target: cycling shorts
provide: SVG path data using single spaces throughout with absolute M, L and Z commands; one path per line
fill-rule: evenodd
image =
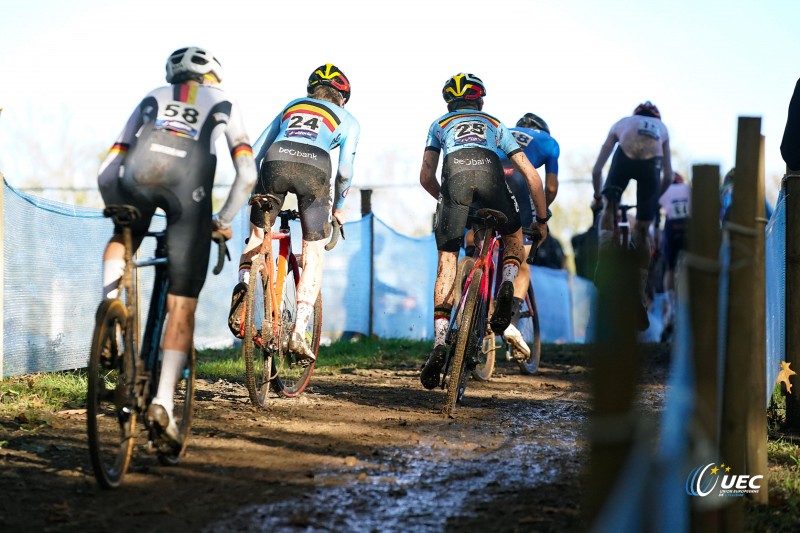
M 654 220 L 659 208 L 658 199 L 659 201 L 660 178 L 662 167 L 662 157 L 655 157 L 643 160 L 634 160 L 625 155 L 622 149 L 618 147 L 614 153 L 606 182 L 602 191 L 603 196 L 611 202 L 619 204 L 622 195 L 631 179 L 637 180 L 637 199 L 636 220 L 649 221 Z
M 684 248 L 685 240 L 688 228 L 688 218 L 673 220 L 668 220 L 665 222 L 663 243 L 663 251 L 665 260 L 669 270 L 674 270 L 676 266 L 679 252 Z
M 122 178 L 105 183 L 100 191 L 106 205 L 127 204 L 138 208 L 142 216 L 131 227 L 134 240 L 145 235 L 157 208 L 163 209 L 167 216 L 166 236 L 169 284 L 168 293 L 172 295 L 197 298 L 204 284 L 208 268 L 212 227 L 212 190 L 217 157 L 196 141 L 161 131 L 144 130 L 134 149 L 126 158 Z M 122 234 L 122 228 L 115 226 L 115 234 Z
M 470 210 L 470 206 L 474 201 L 479 203 L 481 207 L 498 210 L 508 217 L 508 221 L 497 229 L 503 235 L 514 233 L 520 228 L 519 210 L 516 199 L 506 183 L 503 173 L 503 169 L 495 152 L 481 148 L 467 148 L 448 154 L 444 160 L 442 174 L 442 184 L 434 226 L 437 248 L 441 251 L 457 252 L 461 245 Z
M 536 211 L 527 182 L 522 174 L 513 168 L 510 169 L 506 168 L 506 180 L 510 189 L 517 201 L 519 207 L 520 223 L 523 228 L 530 228 L 536 215 Z M 523 235 L 523 244 L 527 246 L 533 244 L 531 237 L 527 235 Z
M 297 195 L 303 238 L 307 241 L 317 241 L 329 237 L 331 230 L 331 166 L 329 154 L 324 150 L 315 146 L 287 141 L 281 141 L 272 144 L 269 148 L 259 171 L 259 178 L 254 190 L 255 194 L 266 194 L 276 199 L 271 204 L 269 225 L 273 225 L 288 192 Z M 250 220 L 256 227 L 264 228 L 266 222 L 264 210 L 255 205 L 251 207 Z

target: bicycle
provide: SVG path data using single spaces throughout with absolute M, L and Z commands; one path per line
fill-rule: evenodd
M 297 210 L 283 210 L 278 213 L 280 224 L 278 232 L 273 232 L 271 227 L 265 228 L 265 235 L 257 254 L 251 264 L 244 308 L 240 317 L 243 357 L 245 364 L 245 380 L 250 400 L 253 405 L 264 407 L 270 388 L 281 397 L 298 397 L 307 387 L 316 364 L 315 360 L 306 364 L 288 350 L 289 339 L 295 325 L 297 308 L 296 293 L 300 277 L 301 260 L 292 251 L 289 221 L 300 219 Z M 314 305 L 314 309 L 305 332 L 305 339 L 314 354 L 318 353 L 321 335 L 322 317 L 322 297 L 321 292 Z M 334 218 L 331 241 L 324 247 L 330 251 L 337 243 L 339 234 L 343 234 L 343 229 Z M 250 205 L 259 205 L 273 201 L 268 195 L 253 195 L 249 201 Z M 273 241 L 278 241 L 278 256 L 273 258 Z
M 125 248 L 125 264 L 117 298 L 103 300 L 97 309 L 89 362 L 87 401 L 87 429 L 91 461 L 95 477 L 101 486 L 108 489 L 119 487 L 126 473 L 132 456 L 136 418 L 142 415 L 147 436 L 147 451 L 156 453 L 160 462 L 168 466 L 177 464 L 185 453 L 192 419 L 196 353 L 192 349 L 177 389 L 174 413 L 179 435 L 179 445 L 169 444 L 159 437 L 145 415 L 157 390 L 160 374 L 160 349 L 167 312 L 166 305 L 168 284 L 166 232 L 149 232 L 144 236 L 156 238 L 155 257 L 138 260 L 133 259 L 131 224 L 141 217 L 139 209 L 126 205 L 107 206 L 103 213 L 123 229 L 123 241 Z M 154 266 L 154 282 L 145 329 L 139 349 L 138 287 L 133 271 L 148 266 Z M 219 257 L 213 273 L 221 271 L 227 251 L 224 237 L 215 233 L 212 237 L 219 245 Z
M 445 342 L 447 353 L 441 384 L 447 391 L 443 413 L 451 417 L 457 404 L 462 402 L 468 377 L 482 363 L 483 372 L 487 371 L 487 357 L 491 357 L 491 370 L 494 365 L 494 347 L 484 353 L 483 348 L 485 343 L 490 305 L 491 284 L 497 270 L 494 257 L 500 243 L 501 236 L 494 231 L 496 227 L 507 222 L 507 217 L 501 212 L 490 209 L 479 209 L 474 217 L 470 217 L 470 222 L 477 222 L 484 227 L 487 238 L 482 239 L 479 252 L 468 272 L 464 262 L 464 271 L 457 273 L 456 286 L 462 286 L 460 297 L 451 318 Z M 533 260 L 537 247 L 533 247 L 527 259 L 529 265 Z M 493 344 L 494 334 L 489 332 Z M 500 286 L 497 279 L 494 284 Z
M 516 362 L 519 367 L 520 373 L 524 375 L 535 375 L 538 371 L 541 355 L 541 342 L 539 317 L 532 280 L 529 284 L 519 312 L 519 319 L 517 327 L 530 349 L 530 354 L 523 354 L 505 340 L 501 341 L 503 350 L 506 354 L 506 360 Z M 496 361 L 496 352 L 499 345 L 496 336 L 502 336 L 503 332 L 494 332 L 488 328 L 480 349 L 477 366 L 472 370 L 472 377 L 480 381 L 489 381 L 492 377 Z M 459 301 L 462 293 L 462 287 L 474 266 L 476 258 L 470 255 L 466 255 L 458 261 L 454 301 Z M 501 280 L 502 272 L 496 268 L 498 258 L 502 256 L 502 240 L 493 253 L 493 260 L 495 267 L 494 289 L 490 306 L 491 311 Z M 522 228 L 523 234 L 531 236 L 536 233 L 527 228 Z M 538 250 L 538 246 L 530 255 L 531 260 L 526 262 L 531 264 Z
M 613 242 L 615 243 L 623 249 L 627 249 L 632 248 L 633 244 L 630 238 L 630 225 L 627 214 L 627 211 L 631 209 L 636 209 L 636 205 L 631 205 L 621 204 L 617 206 L 614 218 L 614 227 Z

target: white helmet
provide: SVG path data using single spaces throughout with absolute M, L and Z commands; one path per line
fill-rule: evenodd
M 173 83 L 195 78 L 201 78 L 206 74 L 211 73 L 215 75 L 218 81 L 222 81 L 222 69 L 219 61 L 215 58 L 211 52 L 198 47 L 180 48 L 171 54 L 166 64 L 166 79 L 168 83 Z

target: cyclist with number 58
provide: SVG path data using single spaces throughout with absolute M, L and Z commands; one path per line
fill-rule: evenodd
M 133 248 L 138 248 L 158 207 L 167 214 L 166 238 L 169 282 L 161 374 L 156 397 L 152 401 L 147 415 L 164 441 L 176 444 L 179 437 L 173 414 L 173 396 L 193 345 L 194 317 L 199 295 L 204 284 L 207 273 L 212 232 L 216 231 L 228 239 L 232 236 L 231 221 L 248 197 L 257 177 L 252 150 L 239 107 L 219 85 L 222 79 L 222 69 L 218 60 L 207 50 L 197 47 L 187 47 L 174 51 L 166 62 L 166 80 L 170 85 L 154 89 L 138 105 L 101 166 L 98 178 L 99 189 L 106 205 L 125 204 L 137 207 L 142 216 L 132 224 Z M 212 219 L 212 191 L 216 166 L 215 140 L 224 133 L 236 171 L 236 176 L 226 201 L 219 213 Z M 114 298 L 125 266 L 122 227 L 117 227 L 105 250 L 103 272 L 103 298 Z
M 595 204 L 603 200 L 603 208 L 600 218 L 598 243 L 600 250 L 613 244 L 615 219 L 622 195 L 631 179 L 637 180 L 636 221 L 634 227 L 633 239 L 639 264 L 638 288 L 642 304 L 638 314 L 637 329 L 644 331 L 650 326 L 647 311 L 646 287 L 651 251 L 649 229 L 656 217 L 659 207 L 658 199 L 673 181 L 668 130 L 661 120 L 661 115 L 657 107 L 648 100 L 636 107 L 632 115 L 621 119 L 613 125 L 602 147 L 592 172 Z M 606 181 L 602 182 L 602 170 L 613 150 L 614 154 Z
M 307 82 L 307 96 L 289 102 L 262 133 L 255 145 L 259 177 L 254 193 L 270 196 L 272 205 L 252 205 L 250 215 L 250 236 L 240 260 L 239 281 L 233 291 L 229 326 L 234 335 L 239 336 L 241 329 L 240 319 L 253 255 L 257 254 L 265 235 L 266 224 L 273 224 L 289 191 L 297 195 L 303 237 L 302 248 L 302 272 L 297 289 L 296 323 L 289 340 L 288 349 L 310 364 L 316 358 L 304 335 L 321 287 L 323 264 L 323 249 L 331 232 L 331 215 L 340 225 L 344 223 L 343 205 L 353 176 L 353 164 L 360 131 L 359 123 L 344 107 L 351 95 L 350 82 L 341 70 L 333 64 L 324 64 L 312 72 Z M 331 199 L 330 184 L 332 169 L 330 151 L 339 147 L 338 167 L 334 185 L 335 200 Z
M 510 323 L 514 292 L 514 282 L 523 258 L 522 234 L 517 202 L 506 183 L 498 152 L 503 152 L 524 177 L 538 213 L 546 213 L 545 197 L 541 179 L 506 126 L 489 114 L 482 112 L 486 90 L 482 81 L 474 74 L 460 73 L 448 79 L 441 91 L 449 112 L 434 121 L 429 129 L 420 175 L 421 186 L 439 202 L 436 213 L 435 235 L 438 251 L 438 271 L 434 291 L 434 347 L 421 371 L 421 384 L 429 390 L 440 384 L 440 375 L 446 360 L 445 341 L 453 304 L 453 289 L 456 276 L 457 258 L 472 201 L 479 201 L 482 207 L 495 209 L 508 216 L 508 221 L 497 228 L 503 236 L 504 252 L 502 278 L 490 324 L 493 331 L 504 332 Z M 537 216 L 531 226 L 545 239 L 547 218 Z M 440 153 L 444 154 L 441 184 L 435 179 Z
M 551 136 L 549 127 L 543 119 L 533 113 L 527 113 L 517 121 L 516 126 L 509 130 L 534 168 L 545 167 L 545 198 L 548 209 L 556 197 L 558 189 L 558 160 L 560 153 L 560 148 L 556 140 Z M 506 342 L 513 346 L 524 359 L 530 355 L 530 348 L 517 328 L 524 299 L 530 283 L 530 265 L 523 263 L 514 282 L 514 300 L 511 323 L 502 334 Z M 504 168 L 507 182 L 519 205 L 520 219 L 522 227 L 530 227 L 537 214 L 525 177 L 513 167 L 512 162 L 501 155 L 501 162 Z M 525 251 L 523 257 L 527 257 L 533 243 L 530 236 L 523 235 L 523 243 Z

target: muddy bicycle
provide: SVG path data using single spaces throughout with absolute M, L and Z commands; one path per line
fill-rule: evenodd
M 494 358 L 494 350 L 488 351 L 483 350 L 487 335 L 493 280 L 496 272 L 495 253 L 499 247 L 501 236 L 495 232 L 495 228 L 507 222 L 507 217 L 501 212 L 490 209 L 481 209 L 469 220 L 485 228 L 485 238 L 481 239 L 480 250 L 468 271 L 458 273 L 455 284 L 462 287 L 460 296 L 454 308 L 445 341 L 447 355 L 440 387 L 447 389 L 443 413 L 448 416 L 452 416 L 458 404 L 462 402 L 468 379 L 472 372 L 480 366 L 485 370 L 487 366 L 486 358 L 488 353 Z M 533 247 L 526 262 L 531 263 L 538 247 Z M 490 332 L 488 336 L 493 340 L 494 334 Z M 539 235 L 534 235 L 536 243 Z
M 282 397 L 296 397 L 304 391 L 308 384 L 316 364 L 316 360 L 309 362 L 301 360 L 287 348 L 297 317 L 297 289 L 300 279 L 301 259 L 292 252 L 290 221 L 299 219 L 300 215 L 296 210 L 281 210 L 278 214 L 280 224 L 277 232 L 273 232 L 271 227 L 266 227 L 264 239 L 250 267 L 248 287 L 239 319 L 243 358 L 245 363 L 245 382 L 252 405 L 264 406 L 270 389 Z M 319 348 L 322 323 L 322 296 L 320 292 L 314 305 L 313 312 L 304 333 L 306 342 L 316 357 Z M 343 231 L 335 219 L 331 239 L 325 248 L 330 251 L 336 244 Z M 250 204 L 267 205 L 273 200 L 267 195 L 252 195 Z M 278 252 L 274 254 L 273 245 L 277 240 Z
M 541 342 L 539 317 L 532 279 L 528 285 L 519 313 L 519 317 L 517 327 L 530 351 L 526 354 L 504 340 L 498 340 L 498 336 L 502 339 L 503 332 L 494 332 L 488 327 L 477 357 L 477 364 L 472 371 L 472 377 L 480 381 L 489 381 L 493 375 L 498 351 L 505 354 L 506 360 L 516 362 L 522 375 L 535 375 L 538 371 L 541 355 Z M 459 260 L 457 267 L 456 283 L 454 289 L 454 301 L 459 302 L 463 287 L 468 275 L 474 267 L 478 250 L 472 255 L 466 255 Z M 501 283 L 502 271 L 496 268 L 498 260 L 503 255 L 502 241 L 499 242 L 493 253 L 492 260 L 494 264 L 494 282 L 490 307 L 491 313 L 496 293 Z M 538 245 L 529 253 L 528 265 L 532 264 L 538 250 Z M 535 232 L 528 228 L 521 228 L 524 235 L 535 236 Z
M 142 416 L 148 451 L 156 454 L 163 465 L 176 465 L 185 452 L 192 420 L 196 353 L 191 350 L 176 391 L 174 413 L 179 436 L 177 445 L 163 440 L 145 415 L 157 391 L 161 368 L 161 343 L 167 316 L 166 300 L 168 285 L 166 231 L 145 233 L 156 240 L 154 257 L 137 260 L 133 257 L 131 224 L 140 218 L 140 211 L 131 205 L 107 206 L 103 213 L 123 229 L 123 242 L 125 249 L 125 264 L 117 298 L 103 300 L 97 309 L 88 369 L 87 412 L 87 429 L 91 462 L 97 482 L 106 489 L 120 486 L 130 464 L 135 437 L 136 418 Z M 136 269 L 154 266 L 154 281 L 145 329 L 139 346 L 139 289 L 135 274 Z M 221 271 L 227 252 L 224 237 L 216 233 L 211 236 L 219 245 L 218 261 L 214 269 L 215 275 Z

